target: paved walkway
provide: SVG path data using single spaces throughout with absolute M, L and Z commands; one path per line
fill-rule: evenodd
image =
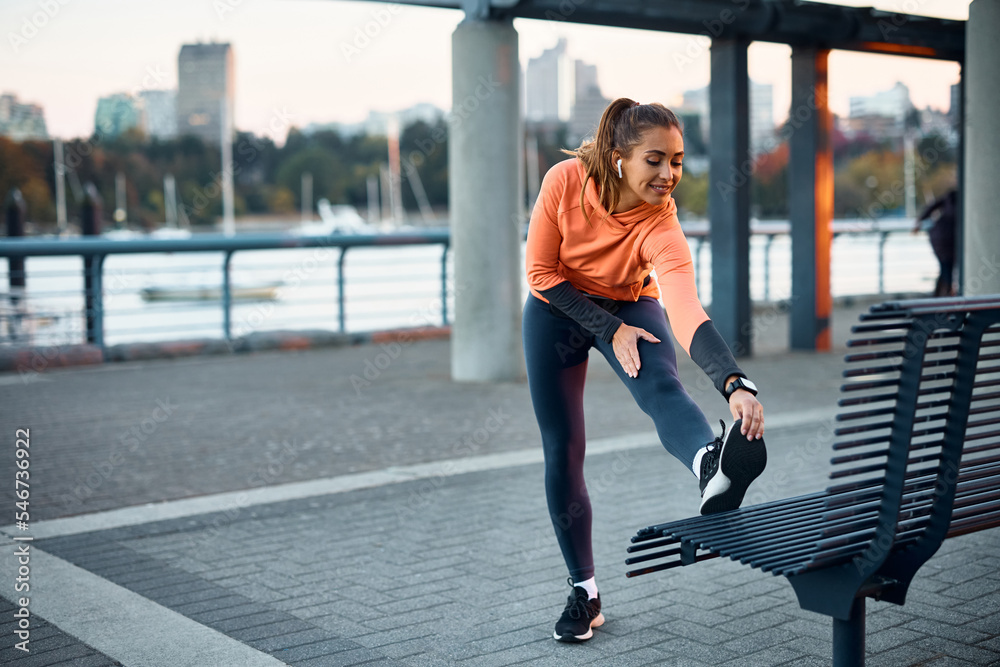
M 595 509 L 595 554 L 607 622 L 586 645 L 561 645 L 549 637 L 569 588 L 545 509 L 537 430 L 524 384 L 453 384 L 448 377 L 448 342 L 440 339 L 401 346 L 375 345 L 60 369 L 37 376 L 0 375 L 1 419 L 7 429 L 31 428 L 31 529 L 2 528 L 8 536 L 31 536 L 30 549 L 30 648 L 28 656 L 17 650 L 15 542 L 9 539 L 0 562 L 0 664 L 39 665 L 556 665 L 830 665 L 830 619 L 800 610 L 786 581 L 722 560 L 626 580 L 625 547 L 636 528 L 697 512 L 696 479 L 658 446 L 649 423 L 599 356 L 592 359 L 586 397 L 589 435 L 588 478 Z M 1000 665 L 1000 533 L 989 531 L 952 540 L 920 571 L 905 607 L 869 601 L 868 665 Z M 769 468 L 751 490 L 750 503 L 823 488 L 843 350 L 821 355 L 783 352 L 785 324 L 781 313 L 763 311 L 758 317 L 759 354 L 743 365 L 762 388 L 768 423 Z M 682 378 L 710 417 L 725 417 L 725 406 L 690 361 L 682 358 Z M 13 511 L 14 462 L 11 446 L 0 463 L 1 497 Z M 837 310 L 835 339 L 843 342 L 854 311 Z

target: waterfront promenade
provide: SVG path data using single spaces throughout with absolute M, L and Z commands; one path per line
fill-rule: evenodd
M 545 509 L 539 438 L 525 383 L 459 384 L 450 381 L 448 339 L 114 363 L 0 376 L 6 454 L 0 460 L 0 497 L 8 508 L 0 570 L 0 665 L 282 665 L 673 665 L 677 666 L 830 665 L 830 619 L 800 610 L 788 582 L 720 559 L 688 568 L 631 579 L 624 578 L 627 540 L 642 525 L 694 515 L 698 506 L 697 480 L 657 444 L 651 425 L 600 356 L 592 356 L 585 399 L 589 442 L 588 482 L 595 509 L 594 538 L 598 577 L 608 621 L 586 645 L 558 645 L 550 633 L 570 589 Z M 988 531 L 950 540 L 918 574 L 905 607 L 868 601 L 868 666 L 1000 664 L 1000 532 Z M 845 339 L 860 307 L 838 307 L 833 322 L 837 350 L 823 354 L 786 352 L 787 319 L 774 309 L 756 314 L 757 354 L 742 365 L 759 386 L 766 412 L 769 467 L 748 493 L 748 504 L 824 488 Z M 17 575 L 14 536 L 30 536 L 30 655 L 16 650 Z M 15 428 L 30 429 L 30 530 L 13 528 L 15 463 L 13 441 Z M 694 364 L 680 353 L 682 380 L 711 419 L 729 416 L 724 403 Z

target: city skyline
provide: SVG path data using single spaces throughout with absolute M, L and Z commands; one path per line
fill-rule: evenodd
M 32 17 L 41 11 L 37 0 L 12 0 L 0 8 L 0 25 L 7 27 L 0 51 L 0 91 L 16 94 L 21 102 L 42 105 L 50 135 L 64 138 L 90 136 L 98 98 L 116 93 L 177 88 L 177 56 L 182 44 L 203 41 L 231 42 L 237 59 L 235 124 L 237 129 L 270 136 L 280 143 L 290 126 L 361 122 L 371 111 L 393 111 L 426 102 L 447 110 L 451 105 L 451 33 L 463 16 L 459 11 L 376 3 L 305 0 L 266 0 L 210 3 L 178 0 L 167 17 L 153 16 L 142 3 L 115 4 L 107 0 L 59 4 L 57 11 L 32 33 Z M 608 98 L 623 96 L 677 106 L 684 91 L 708 85 L 709 62 L 708 39 L 695 36 L 517 19 L 521 68 L 565 36 L 569 56 L 596 65 L 601 89 Z M 901 81 L 909 87 L 915 106 L 948 109 L 951 84 L 958 80 L 959 66 L 952 63 L 835 51 L 830 58 L 831 107 L 836 114 L 847 115 L 851 97 L 872 95 Z M 754 80 L 774 86 L 774 120 L 779 123 L 788 109 L 790 68 L 787 46 L 754 42 L 750 50 L 750 75 Z M 967 19 L 968 1 L 922 0 L 919 13 Z M 905 10 L 899 2 L 875 2 L 878 7 Z M 855 6 L 868 3 L 853 0 L 835 3 Z

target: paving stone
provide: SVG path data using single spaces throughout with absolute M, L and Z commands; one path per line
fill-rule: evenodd
M 893 627 L 873 632 L 869 631 L 866 636 L 866 647 L 869 651 L 880 653 L 918 640 L 924 637 L 920 633 L 898 627 Z
M 314 658 L 342 653 L 360 648 L 355 642 L 343 639 L 327 639 L 319 641 L 303 644 L 297 646 L 276 650 L 271 653 L 284 662 L 295 663 Z
M 902 646 L 878 653 L 874 655 L 869 650 L 866 660 L 866 667 L 900 667 L 904 665 L 912 666 L 921 665 L 929 660 L 940 657 L 941 653 L 910 644 Z
M 608 621 L 585 646 L 566 646 L 551 640 L 551 630 L 567 594 L 564 568 L 547 516 L 540 464 L 385 486 L 185 518 L 43 541 L 39 545 L 71 561 L 75 557 L 122 585 L 203 622 L 291 664 L 441 666 L 458 664 L 616 665 L 827 665 L 831 649 L 830 619 L 800 609 L 788 581 L 721 559 L 644 577 L 624 579 L 624 548 L 636 527 L 697 512 L 697 493 L 690 473 L 657 447 L 628 451 L 629 470 L 609 484 L 593 483 L 595 556 Z M 868 602 L 869 664 L 898 667 L 946 657 L 961 661 L 992 659 L 1000 650 L 1000 581 L 989 555 L 1000 551 L 1000 539 L 987 532 L 955 539 L 920 571 L 906 607 Z M 398 419 L 366 420 L 374 428 L 399 428 L 398 440 L 420 448 L 421 440 L 450 434 L 410 429 L 422 419 L 437 423 L 446 417 L 420 403 L 400 409 L 402 393 L 384 399 L 399 410 Z M 767 443 L 774 462 L 801 445 L 803 429 L 774 430 Z M 616 460 L 614 454 L 588 456 L 587 479 L 597 481 Z M 354 434 L 351 446 L 378 448 L 380 438 Z M 824 487 L 823 469 L 804 472 L 802 482 Z M 309 464 L 324 470 L 333 450 L 328 448 Z M 523 414 L 532 445 L 538 440 L 529 411 Z M 624 387 L 613 402 L 608 393 L 604 405 L 628 405 Z M 476 429 L 468 403 L 457 416 Z M 507 392 L 508 388 L 474 389 L 467 392 Z M 948 657 L 930 650 L 943 645 Z
M 358 648 L 332 654 L 324 655 L 310 659 L 306 659 L 292 663 L 296 667 L 345 667 L 353 665 L 360 665 L 374 662 L 380 665 L 389 665 L 390 663 L 382 653 L 362 648 Z
M 246 641 L 250 646 L 264 652 L 275 654 L 281 651 L 323 641 L 349 641 L 330 636 L 330 632 L 317 628 L 313 628 L 294 632 L 290 632 L 277 636 Z
M 932 650 L 938 651 L 949 656 L 962 659 L 980 665 L 994 665 L 1000 663 L 1000 653 L 983 648 L 938 637 L 923 637 L 916 641 L 916 645 Z
M 970 667 L 977 664 L 956 658 L 946 656 L 936 659 L 932 659 L 921 664 L 921 667 Z

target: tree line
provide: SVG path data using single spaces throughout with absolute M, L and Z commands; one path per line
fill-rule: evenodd
M 110 226 L 115 200 L 115 176 L 124 173 L 129 223 L 149 230 L 166 220 L 163 179 L 169 173 L 175 178 L 178 207 L 193 225 L 210 225 L 222 215 L 222 171 L 219 147 L 189 135 L 167 140 L 149 139 L 133 132 L 114 137 L 93 136 L 64 142 L 64 160 L 67 171 L 67 216 L 71 222 L 79 219 L 82 190 L 87 183 L 94 183 L 103 200 L 105 226 Z M 258 214 L 295 216 L 302 206 L 301 179 L 305 172 L 312 174 L 314 202 L 324 197 L 335 204 L 350 204 L 364 211 L 368 203 L 368 178 L 378 178 L 389 153 L 385 136 L 360 134 L 344 135 L 330 129 L 307 134 L 293 127 L 280 147 L 270 137 L 238 132 L 233 143 L 234 204 L 237 217 Z M 850 139 L 835 130 L 832 143 L 835 175 L 834 215 L 843 218 L 874 218 L 899 214 L 904 206 L 904 159 L 898 142 L 864 135 Z M 27 206 L 27 219 L 41 230 L 53 229 L 56 218 L 52 141 L 15 142 L 0 136 L 0 197 L 19 187 Z M 400 153 L 404 166 L 403 206 L 410 212 L 419 207 L 410 186 L 404 184 L 411 168 L 417 172 L 431 207 L 446 211 L 448 203 L 447 123 L 443 118 L 434 123 L 418 121 L 401 129 Z M 762 219 L 788 217 L 788 144 L 783 141 L 746 164 L 743 175 L 751 179 L 751 214 Z M 954 185 L 956 153 L 941 136 L 928 135 L 917 142 L 914 169 L 919 206 L 928 196 L 941 194 Z M 711 183 L 707 173 L 695 174 L 688 170 L 674 194 L 683 218 L 707 218 L 710 189 L 732 187 L 732 182 Z M 567 156 L 559 150 L 566 146 L 564 131 L 550 137 L 539 137 L 539 174 Z M 686 140 L 691 156 L 709 149 L 695 132 Z

